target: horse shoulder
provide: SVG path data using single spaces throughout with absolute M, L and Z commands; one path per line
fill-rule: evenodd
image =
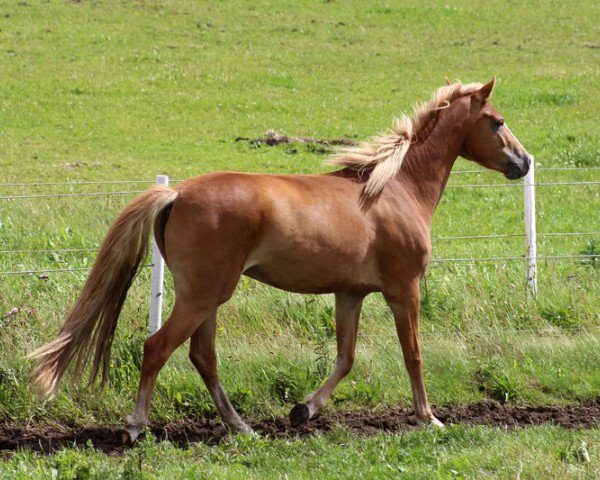
M 374 222 L 377 226 L 377 253 L 382 270 L 387 272 L 395 278 L 399 275 L 410 277 L 422 276 L 426 268 L 431 254 L 430 225 L 426 216 L 422 214 L 418 206 L 407 197 L 386 202 L 382 202 L 374 216 Z

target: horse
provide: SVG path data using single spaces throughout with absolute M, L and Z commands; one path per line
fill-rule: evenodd
M 210 173 L 186 180 L 174 188 L 155 187 L 137 196 L 120 214 L 109 229 L 85 285 L 55 339 L 30 355 L 39 359 L 31 377 L 34 388 L 44 398 L 54 392 L 69 363 L 74 363 L 73 375 L 79 380 L 91 361 L 90 381 L 107 379 L 111 346 L 120 312 L 128 290 L 146 254 L 151 231 L 173 277 L 176 302 L 166 323 L 145 342 L 136 405 L 125 425 L 125 441 L 134 442 L 147 422 L 157 375 L 176 348 L 189 339 L 189 357 L 205 383 L 223 422 L 234 432 L 253 433 L 233 407 L 218 377 L 215 347 L 217 308 L 229 300 L 242 274 L 291 293 L 334 294 L 337 353 L 333 374 L 315 391 L 291 409 L 289 416 L 292 427 L 308 421 L 324 404 L 353 365 L 359 318 L 364 297 L 380 291 L 392 312 L 412 390 L 415 413 L 420 424 L 444 426 L 433 414 L 426 394 L 418 336 L 420 281 L 426 270 L 431 251 L 430 228 L 433 215 L 458 155 L 514 179 L 525 176 L 533 160 L 489 101 L 495 85 L 495 77 L 486 84 L 453 82 L 436 89 L 428 103 L 416 106 L 412 116 L 403 115 L 389 131 L 357 146 L 345 147 L 327 161 L 339 169 L 328 173 L 308 175 L 279 175 L 227 172 Z

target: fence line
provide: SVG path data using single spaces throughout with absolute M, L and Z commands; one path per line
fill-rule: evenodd
M 71 197 L 99 196 L 122 195 L 134 194 L 143 193 L 144 191 L 135 190 L 133 191 L 99 192 L 70 193 L 44 194 L 21 195 L 11 196 L 0 196 L 0 200 L 26 199 L 41 198 Z
M 466 184 L 448 185 L 444 188 L 516 188 L 514 187 L 522 188 L 522 184 L 516 183 L 515 184 L 511 183 L 512 184 Z M 592 181 L 588 182 L 542 182 L 531 184 L 536 187 L 555 186 L 582 185 L 599 185 L 600 181 Z
M 522 260 L 529 263 L 527 276 L 531 294 L 535 299 L 536 293 L 536 260 L 592 259 L 596 260 L 600 254 L 558 255 L 544 255 L 538 256 L 535 249 L 536 245 L 535 218 L 535 187 L 559 186 L 599 185 L 600 181 L 544 182 L 535 183 L 533 172 L 535 164 L 532 162 L 530 170 L 524 180 L 525 218 L 526 236 L 528 244 L 528 255 L 503 257 L 441 258 L 430 259 L 432 264 L 440 264 L 444 262 L 467 262 L 472 263 L 484 261 L 500 262 Z M 162 311 L 161 307 L 163 278 L 162 265 L 162 258 L 155 245 L 152 265 L 146 265 L 153 267 L 152 276 L 152 284 L 149 328 L 152 333 L 160 327 Z M 94 197 L 114 195 L 128 195 L 141 193 L 141 191 L 128 191 L 65 193 L 2 196 L 0 200 L 50 198 L 67 197 Z M 73 268 L 32 270 L 10 271 L 0 272 L 0 276 L 35 274 L 45 274 L 81 271 L 90 271 L 91 267 L 77 267 Z M 519 183 L 503 184 L 475 184 L 449 185 L 445 188 L 509 188 L 521 187 Z M 89 182 L 76 182 L 75 185 L 142 183 L 146 181 L 133 181 Z M 472 236 L 476 238 L 520 237 L 523 235 L 511 234 L 490 236 Z M 156 184 L 170 183 L 168 177 L 161 175 L 156 177 Z M 5 186 L 27 186 L 23 184 L 5 184 Z M 62 251 L 81 251 L 84 249 L 65 249 Z M 463 171 L 460 173 L 480 173 L 476 171 Z M 445 237 L 446 240 L 457 239 L 461 237 Z M 576 234 L 591 234 L 587 232 L 572 232 Z M 54 181 L 45 185 L 57 185 Z M 42 186 L 41 182 L 34 186 Z
M 97 252 L 99 247 L 92 247 L 88 248 L 69 248 L 47 249 L 30 249 L 0 250 L 0 255 L 33 253 L 31 254 L 57 253 Z M 524 238 L 525 234 L 516 234 L 479 235 L 473 236 L 454 236 L 432 237 L 432 242 L 441 241 L 468 240 L 477 240 L 503 238 Z M 593 231 L 589 232 L 558 232 L 538 233 L 537 237 L 554 237 L 585 236 L 600 235 L 600 231 Z
M 74 197 L 93 197 L 119 195 L 126 195 L 143 193 L 145 190 L 132 190 L 130 191 L 96 192 L 68 193 L 42 194 L 18 195 L 0 196 L 0 200 L 30 199 L 45 198 Z M 522 184 L 475 184 L 453 185 L 447 185 L 446 189 L 455 188 L 522 188 Z M 536 187 L 555 186 L 588 185 L 600 185 L 600 181 L 592 181 L 590 182 L 562 182 L 538 183 L 532 184 Z
M 600 167 L 544 167 L 546 168 L 540 167 L 541 168 L 536 168 L 536 172 L 545 171 L 577 171 L 600 170 Z M 499 173 L 495 171 L 488 169 L 475 169 L 473 170 L 462 170 L 452 171 L 450 175 L 457 174 L 475 174 L 484 173 L 488 174 Z
M 83 181 L 61 182 L 28 182 L 6 183 L 0 183 L 0 188 L 7 187 L 26 187 L 49 186 L 68 186 L 91 185 L 99 185 L 122 184 L 138 184 L 145 183 L 152 184 L 152 180 L 116 180 L 112 181 Z
M 103 185 L 126 184 L 154 184 L 153 180 L 149 179 L 147 180 L 122 180 L 100 181 L 82 181 L 60 182 L 22 182 L 0 183 L 0 188 L 13 187 L 27 187 L 50 186 L 68 186 L 91 185 Z M 544 171 L 595 171 L 600 170 L 600 167 L 541 167 L 536 169 L 537 172 Z M 460 170 L 452 171 L 450 175 L 473 174 L 495 174 L 499 173 L 488 169 L 475 169 L 471 170 Z M 184 180 L 171 180 L 171 182 L 181 182 Z
M 55 269 L 28 270 L 12 271 L 6 271 L 0 272 L 0 276 L 24 275 L 31 274 L 54 273 L 58 273 L 80 271 L 88 271 L 92 269 L 92 267 L 73 267 L 75 268 Z
M 488 261 L 493 262 L 498 262 L 522 260 L 527 261 L 531 258 L 527 256 L 511 256 L 507 257 L 476 257 L 468 258 L 433 258 L 429 262 L 438 264 L 446 262 L 463 262 L 472 263 Z M 93 267 L 74 267 L 76 268 L 54 269 L 30 270 L 4 271 L 0 271 L 0 276 L 8 276 L 47 273 L 59 273 L 91 270 Z M 537 260 L 552 260 L 575 259 L 593 259 L 600 258 L 600 254 L 581 254 L 577 255 L 536 255 Z M 153 264 L 143 265 L 142 268 L 152 267 Z
M 74 268 L 54 269 L 26 270 L 12 271 L 4 271 L 0 272 L 0 276 L 7 276 L 24 275 L 33 274 L 56 273 L 64 273 L 82 271 L 91 271 L 93 267 L 72 267 Z M 153 264 L 147 264 L 140 267 L 141 268 L 148 268 L 153 266 Z
M 525 237 L 525 234 L 518 234 L 513 234 L 482 235 L 472 236 L 452 236 L 436 237 L 432 237 L 432 241 L 442 241 L 465 240 L 493 239 L 498 238 L 521 237 Z M 579 236 L 596 235 L 600 235 L 600 231 L 594 231 L 592 232 L 560 232 L 538 233 L 537 235 L 538 237 L 549 236 L 553 236 L 557 237 L 564 236 Z
M 577 259 L 591 259 L 600 257 L 600 254 L 578 254 L 576 255 L 537 255 L 534 257 L 530 257 L 525 255 L 521 256 L 495 257 L 482 257 L 460 258 L 443 258 L 431 259 L 430 262 L 438 263 L 449 262 L 469 262 L 492 261 L 508 261 L 521 260 L 528 261 L 534 258 L 541 260 Z
M 98 246 L 93 248 L 75 248 L 53 249 L 43 249 L 37 250 L 33 249 L 17 250 L 0 250 L 0 255 L 7 254 L 37 253 L 61 253 L 80 252 L 89 251 L 93 252 L 97 252 L 99 250 Z

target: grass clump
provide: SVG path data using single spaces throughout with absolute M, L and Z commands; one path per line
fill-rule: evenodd
M 522 397 L 521 393 L 522 389 L 510 371 L 506 369 L 506 365 L 502 365 L 497 359 L 492 359 L 481 365 L 475 372 L 475 380 L 479 386 L 479 390 L 484 393 L 487 397 L 502 403 L 510 402 Z
M 579 253 L 588 257 L 581 260 L 581 264 L 594 268 L 598 268 L 600 265 L 600 239 L 593 238 L 588 240 L 584 249 L 579 252 Z

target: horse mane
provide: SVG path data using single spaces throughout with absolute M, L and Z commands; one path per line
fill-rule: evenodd
M 480 89 L 483 85 L 479 83 L 463 84 L 459 81 L 439 88 L 435 90 L 429 102 L 415 105 L 412 117 L 403 114 L 399 119 L 395 119 L 391 130 L 357 146 L 341 148 L 324 163 L 330 166 L 339 166 L 362 172 L 368 170 L 372 171 L 364 187 L 364 194 L 367 198 L 377 196 L 383 189 L 389 180 L 396 176 L 400 170 L 403 161 L 411 145 L 416 139 L 419 133 L 435 116 L 439 110 L 447 108 L 450 104 L 460 97 L 471 94 Z

